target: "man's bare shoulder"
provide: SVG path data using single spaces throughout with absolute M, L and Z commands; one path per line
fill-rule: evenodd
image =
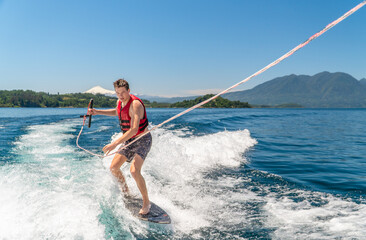
M 132 104 L 133 108 L 137 109 L 142 108 L 142 105 L 140 101 L 136 99 L 134 100 L 133 100 Z
M 131 104 L 130 111 L 130 113 L 134 112 L 137 113 L 141 113 L 143 110 L 143 106 L 139 100 L 133 100 Z
M 142 118 L 143 111 L 143 107 L 140 101 L 138 100 L 133 100 L 132 104 L 131 102 L 131 106 L 129 112 L 129 113 L 131 117 L 136 114 L 140 117 L 138 118 Z

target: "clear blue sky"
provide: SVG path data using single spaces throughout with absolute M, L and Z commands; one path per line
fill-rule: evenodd
M 25 89 L 55 93 L 68 93 L 85 91 L 96 85 L 113 90 L 112 82 L 124 76 L 130 83 L 132 92 L 142 94 L 165 96 L 183 96 L 225 89 L 247 77 L 293 48 L 353 7 L 362 0 L 308 0 L 304 1 L 286 0 L 152 0 L 138 1 L 110 0 L 106 1 L 84 0 L 0 0 L 0 90 Z M 322 71 L 339 72 L 347 72 L 357 79 L 366 78 L 366 7 L 363 8 L 292 56 L 278 65 L 235 90 L 247 89 L 273 78 L 294 73 L 312 75 Z

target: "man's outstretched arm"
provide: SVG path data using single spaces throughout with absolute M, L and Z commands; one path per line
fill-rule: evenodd
M 88 114 L 95 115 L 100 115 L 113 116 L 117 116 L 117 112 L 116 109 L 109 109 L 103 110 L 99 110 L 92 108 L 94 109 L 88 109 Z

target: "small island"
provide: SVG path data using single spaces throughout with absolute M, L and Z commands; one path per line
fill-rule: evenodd
M 234 101 L 231 101 L 220 96 L 215 99 L 201 106 L 203 108 L 251 108 L 251 104 L 250 106 L 247 102 Z M 189 108 L 214 96 L 214 94 L 208 94 L 197 98 L 193 100 L 185 100 L 181 102 L 174 103 L 169 107 L 176 108 Z

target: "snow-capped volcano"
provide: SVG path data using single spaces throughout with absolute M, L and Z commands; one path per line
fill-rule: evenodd
M 115 96 L 115 91 L 105 89 L 100 86 L 96 86 L 90 89 L 83 93 L 99 94 L 107 95 L 111 96 L 109 95 Z

